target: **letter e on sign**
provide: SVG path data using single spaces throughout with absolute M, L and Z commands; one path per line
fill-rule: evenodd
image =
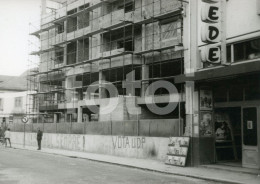
M 202 62 L 207 62 L 215 64 L 220 63 L 220 49 L 219 47 L 215 47 L 205 46 L 201 51 L 201 58 Z
M 201 19 L 203 22 L 210 23 L 217 23 L 219 21 L 220 15 L 220 10 L 219 6 L 216 5 L 204 4 L 203 8 L 201 10 Z

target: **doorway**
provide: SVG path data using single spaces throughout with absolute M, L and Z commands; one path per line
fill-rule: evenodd
M 256 133 L 260 131 L 259 126 L 259 115 L 260 111 L 259 107 L 253 106 L 249 106 L 247 107 L 243 107 L 242 110 L 242 124 L 243 122 L 242 129 L 242 163 L 243 167 L 254 168 L 260 169 L 260 162 L 259 164 L 260 159 L 259 146 L 260 136 Z
M 242 134 L 241 127 L 242 129 L 241 122 L 241 107 L 223 107 L 221 108 L 216 108 L 214 112 L 214 120 L 215 124 L 214 128 L 215 134 L 215 159 L 217 163 L 221 163 L 230 164 L 236 166 L 241 166 L 242 162 Z

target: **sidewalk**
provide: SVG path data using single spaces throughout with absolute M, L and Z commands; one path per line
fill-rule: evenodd
M 26 146 L 25 148 L 21 145 L 13 145 L 14 148 L 19 149 L 24 149 L 44 153 L 60 155 L 75 158 L 80 158 L 95 161 L 113 164 L 135 168 L 152 171 L 168 174 L 172 174 L 180 176 L 190 177 L 207 180 L 214 181 L 222 183 L 237 183 L 256 184 L 260 184 L 260 171 L 258 170 L 252 173 L 245 172 L 241 171 L 241 172 L 219 169 L 212 168 L 194 167 L 179 167 L 167 165 L 162 162 L 154 160 L 129 158 L 98 154 L 82 152 L 73 151 L 65 150 L 44 148 L 40 151 L 36 150 L 36 147 Z

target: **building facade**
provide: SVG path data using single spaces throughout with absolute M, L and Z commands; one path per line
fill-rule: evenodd
M 174 80 L 175 76 L 183 74 L 184 70 L 183 49 L 183 19 L 182 15 L 183 3 L 176 0 L 142 1 L 94 1 L 81 0 L 77 1 L 54 1 L 59 8 L 49 13 L 45 13 L 49 3 L 43 0 L 42 11 L 41 28 L 30 34 L 40 38 L 40 50 L 34 50 L 31 55 L 40 55 L 39 72 L 30 76 L 36 76 L 38 91 L 37 96 L 39 100 L 39 113 L 48 113 L 47 122 L 64 122 L 115 121 L 145 119 L 182 119 L 180 111 L 183 106 L 183 99 L 172 95 L 183 92 L 183 85 L 175 85 Z M 157 104 L 163 106 L 168 103 L 172 104 L 170 113 L 162 115 L 152 111 L 145 105 L 145 96 L 150 96 L 150 104 Z M 155 91 L 151 84 L 164 79 L 169 84 L 174 86 L 175 92 L 170 93 L 161 86 Z M 112 109 L 107 114 L 105 109 Z
M 260 160 L 259 86 L 260 30 L 260 5 L 259 0 L 253 0 L 249 2 L 244 0 L 199 0 L 195 1 L 163 0 L 92 0 L 80 0 L 74 1 L 54 0 L 50 2 L 43 0 L 41 26 L 30 34 L 40 38 L 40 50 L 35 50 L 31 54 L 40 56 L 39 72 L 31 75 L 38 90 L 35 95 L 38 100 L 38 114 L 49 114 L 44 118 L 44 122 L 55 123 L 69 123 L 104 122 L 153 119 L 157 121 L 170 120 L 163 131 L 176 127 L 178 133 L 162 133 L 163 136 L 191 136 L 190 162 L 194 165 L 219 162 L 226 160 L 233 160 L 245 167 L 260 168 Z M 48 6 L 52 6 L 51 12 L 47 12 Z M 156 129 L 160 129 L 159 122 Z
M 26 113 L 30 114 L 27 110 L 27 104 L 29 99 L 27 99 L 27 85 L 26 74 L 19 76 L 1 76 L 0 79 L 4 79 L 0 82 L 0 119 L 1 125 L 2 127 L 7 126 L 10 124 L 17 123 L 21 123 L 21 119 Z
M 228 161 L 232 161 L 244 167 L 259 168 L 260 159 L 259 148 L 260 143 L 259 128 L 260 123 L 259 118 L 259 89 L 260 29 L 260 5 L 259 1 L 250 1 L 238 0 L 224 1 L 205 0 L 194 2 L 190 1 L 190 10 L 192 15 L 190 27 L 191 38 L 194 42 L 189 44 L 191 45 L 189 54 L 185 60 L 185 69 L 189 69 L 184 76 L 176 78 L 176 83 L 186 83 L 186 115 L 187 133 L 193 137 L 193 149 L 194 161 L 199 164 Z

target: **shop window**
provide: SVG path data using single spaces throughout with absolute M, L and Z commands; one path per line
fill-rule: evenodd
M 247 60 L 255 59 L 260 58 L 260 39 L 256 39 L 252 40 L 235 44 L 234 45 L 234 62 L 237 62 Z
M 229 101 L 243 101 L 243 87 L 240 87 L 243 85 L 238 85 L 236 86 L 231 86 L 231 88 L 229 90 Z
M 227 48 L 227 62 L 230 63 L 231 61 L 231 45 L 228 45 Z
M 254 83 L 256 84 L 251 84 L 246 86 L 245 89 L 245 100 L 260 100 L 260 83 L 258 82 Z
M 219 88 L 215 88 L 214 91 L 214 102 L 226 102 L 227 100 L 227 88 L 223 87 L 217 87 Z

